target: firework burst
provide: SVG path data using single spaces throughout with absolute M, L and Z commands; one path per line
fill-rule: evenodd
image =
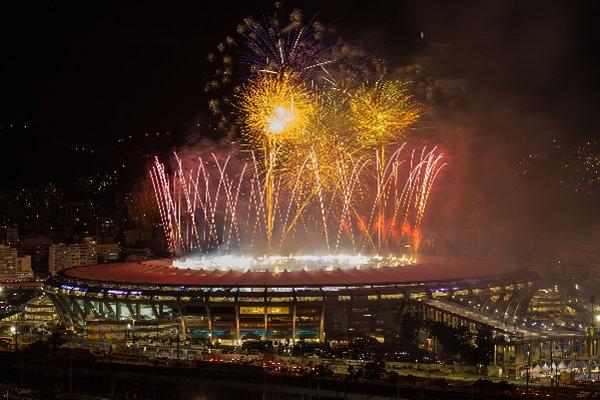
M 416 122 L 422 114 L 422 110 L 413 100 L 407 89 L 406 84 L 398 81 L 388 81 L 380 79 L 373 86 L 366 83 L 361 84 L 353 94 L 350 103 L 351 116 L 355 126 L 357 139 L 360 145 L 368 148 L 373 147 L 380 148 L 398 139 L 405 133 L 406 129 Z
M 224 124 L 233 114 L 241 131 L 243 152 L 234 152 L 224 157 L 199 158 L 191 165 L 187 165 L 175 154 L 171 169 L 157 159 L 151 169 L 150 176 L 169 248 L 174 254 L 183 255 L 195 252 L 206 254 L 241 254 L 255 256 L 290 254 L 296 255 L 314 251 L 334 255 L 346 253 L 383 254 L 400 254 L 408 247 L 416 253 L 421 241 L 421 226 L 434 183 L 445 164 L 443 156 L 436 148 L 409 151 L 405 139 L 406 132 L 423 114 L 422 108 L 414 101 L 405 83 L 380 76 L 371 83 L 361 77 L 361 65 L 350 63 L 345 66 L 338 61 L 352 59 L 347 46 L 329 46 L 324 38 L 328 29 L 314 20 L 304 23 L 300 12 L 295 9 L 285 21 L 277 14 L 260 22 L 248 17 L 238 28 L 244 47 L 240 63 L 249 67 L 223 101 L 214 99 L 208 104 Z M 227 86 L 232 82 L 235 63 L 226 50 L 239 42 L 231 38 L 217 47 L 223 63 L 220 73 L 222 79 L 214 87 Z M 243 164 L 241 168 L 232 168 L 232 157 Z M 222 105 L 233 105 L 235 110 L 227 114 Z
M 169 174 L 165 165 L 156 159 L 150 173 L 170 250 L 180 255 L 192 252 L 226 254 L 231 251 L 244 254 L 263 255 L 266 250 L 279 254 L 299 254 L 307 246 L 329 254 L 337 254 L 348 251 L 373 254 L 398 253 L 406 244 L 418 249 L 420 229 L 429 196 L 437 176 L 445 165 L 442 154 L 434 150 L 409 153 L 402 146 L 393 151 L 384 170 L 384 196 L 372 189 L 377 160 L 364 156 L 357 159 L 341 156 L 336 165 L 336 187 L 328 188 L 323 185 L 321 167 L 314 152 L 310 151 L 298 168 L 286 175 L 272 174 L 272 198 L 269 203 L 265 200 L 269 188 L 265 183 L 265 173 L 252 152 L 241 168 L 235 169 L 230 166 L 231 154 L 220 160 L 214 153 L 207 159 L 199 158 L 193 167 L 185 168 L 178 156 L 174 155 L 175 171 Z
M 302 12 L 296 8 L 289 14 L 289 18 L 285 18 L 281 9 L 277 8 L 273 16 L 265 17 L 262 22 L 258 22 L 251 18 L 246 18 L 238 28 L 238 32 L 242 37 L 247 49 L 242 56 L 242 62 L 249 66 L 252 72 L 278 75 L 287 72 L 293 72 L 300 75 L 304 79 L 310 79 L 325 66 L 333 63 L 333 46 L 327 44 L 325 38 L 326 27 L 314 18 L 304 24 Z
M 265 75 L 249 82 L 240 96 L 239 107 L 241 115 L 241 123 L 244 128 L 244 133 L 248 141 L 258 148 L 273 147 L 285 142 L 302 142 L 307 140 L 306 132 L 311 119 L 315 113 L 314 98 L 295 74 L 286 73 L 281 75 Z

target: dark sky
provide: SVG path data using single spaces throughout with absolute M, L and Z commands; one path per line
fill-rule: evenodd
M 80 3 L 74 4 L 43 2 L 3 2 L 0 11 L 1 46 L 0 71 L 1 122 L 30 121 L 36 129 L 30 140 L 37 143 L 92 142 L 107 146 L 113 138 L 153 130 L 171 130 L 192 124 L 206 111 L 201 85 L 207 68 L 206 54 L 247 15 L 258 15 L 269 9 L 270 2 L 213 2 L 180 5 L 127 3 L 118 5 Z M 530 98 L 537 108 L 575 118 L 585 126 L 596 113 L 598 78 L 596 62 L 598 32 L 593 18 L 598 8 L 591 2 L 502 2 L 376 1 L 320 1 L 289 3 L 301 7 L 308 14 L 320 12 L 323 19 L 333 21 L 344 35 L 392 59 L 412 53 L 411 43 L 418 31 L 424 31 L 431 42 L 449 42 L 453 47 L 451 59 L 436 61 L 450 63 L 457 75 L 471 79 L 470 85 L 479 91 L 495 89 Z M 27 146 L 16 151 L 29 151 Z
M 136 148 L 167 150 L 185 143 L 189 134 L 200 135 L 207 111 L 203 86 L 209 67 L 205 56 L 248 15 L 258 16 L 271 9 L 271 1 L 160 3 L 147 4 L 139 2 L 62 3 L 4 1 L 0 6 L 0 165 L 6 186 L 20 186 L 52 180 L 68 186 L 75 177 L 119 165 L 140 165 Z M 522 189 L 516 184 L 492 185 L 499 193 L 485 193 L 491 172 L 493 183 L 513 178 L 510 169 L 521 156 L 540 151 L 546 157 L 555 137 L 567 146 L 595 139 L 599 125 L 600 81 L 597 57 L 600 33 L 597 27 L 598 2 L 498 1 L 329 1 L 287 2 L 310 15 L 319 12 L 321 19 L 335 23 L 344 38 L 388 59 L 391 67 L 427 57 L 434 74 L 467 82 L 471 104 L 463 108 L 446 110 L 445 117 L 436 123 L 437 136 L 453 157 L 454 171 L 448 174 L 446 185 L 468 188 L 455 195 L 461 205 L 441 209 L 447 220 L 461 219 L 469 203 L 465 200 L 476 187 L 482 204 L 501 197 L 500 193 Z M 539 191 L 519 192 L 519 198 L 529 199 L 516 214 L 510 212 L 521 201 L 509 196 L 503 203 L 512 206 L 487 211 L 500 221 L 534 215 L 533 223 L 564 207 L 580 207 L 590 213 L 586 199 L 562 199 L 538 215 L 530 204 L 549 197 L 553 189 L 540 184 L 547 176 L 536 176 L 522 185 Z M 147 140 L 145 134 L 160 132 L 163 136 L 159 142 Z M 118 139 L 133 135 L 129 148 L 119 145 Z M 73 150 L 83 145 L 94 149 L 94 154 Z M 416 45 L 419 32 L 425 32 L 425 44 Z M 552 230 L 564 223 L 563 219 L 553 219 Z M 573 214 L 571 222 L 581 217 Z
M 207 69 L 206 54 L 247 15 L 259 15 L 269 8 L 270 2 L 193 2 L 186 5 L 170 5 L 163 2 L 151 5 L 134 2 L 119 5 L 16 2 L 3 2 L 0 11 L 2 57 L 0 63 L 1 123 L 29 121 L 34 130 L 27 138 L 29 144 L 9 152 L 26 155 L 36 143 L 40 147 L 66 142 L 96 143 L 107 147 L 117 137 L 154 130 L 176 130 L 192 124 L 206 112 L 201 86 Z M 333 21 L 344 35 L 392 59 L 411 54 L 415 35 L 422 30 L 430 42 L 449 42 L 453 47 L 451 58 L 437 61 L 452 67 L 457 76 L 466 77 L 477 91 L 496 90 L 527 98 L 535 108 L 574 119 L 584 127 L 595 119 L 599 78 L 595 61 L 598 33 L 593 21 L 598 8 L 591 2 L 502 2 L 376 1 L 321 1 L 289 3 L 301 7 L 308 14 L 320 12 L 323 19 Z M 34 158 L 25 164 L 37 164 Z

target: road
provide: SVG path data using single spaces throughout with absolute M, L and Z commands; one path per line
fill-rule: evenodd
M 545 339 L 551 337 L 554 339 L 583 337 L 587 336 L 584 332 L 580 332 L 555 329 L 551 331 L 538 331 L 514 324 L 506 322 L 500 319 L 494 318 L 484 314 L 456 304 L 440 300 L 432 299 L 421 299 L 420 301 L 428 305 L 444 311 L 473 321 L 482 324 L 490 326 L 499 331 L 503 332 L 525 339 Z

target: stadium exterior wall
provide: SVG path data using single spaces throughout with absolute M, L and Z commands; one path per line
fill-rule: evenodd
M 536 275 L 528 272 L 517 271 L 481 277 L 375 284 L 370 283 L 332 286 L 257 286 L 231 285 L 226 287 L 166 285 L 159 282 L 139 284 L 80 278 L 66 270 L 45 282 L 44 289 L 59 310 L 63 323 L 88 339 L 111 342 L 125 340 L 129 337 L 146 338 L 161 341 L 208 341 L 212 343 L 238 344 L 247 339 L 265 339 L 294 344 L 297 340 L 320 341 L 348 332 L 368 335 L 385 341 L 398 333 L 402 314 L 413 313 L 428 318 L 422 300 L 434 298 L 452 299 L 460 297 L 472 299 L 507 313 L 517 313 L 525 309 L 535 285 Z

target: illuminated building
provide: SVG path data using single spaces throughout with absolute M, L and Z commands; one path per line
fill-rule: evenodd
M 49 246 L 48 262 L 48 269 L 50 274 L 53 275 L 59 271 L 66 268 L 67 262 L 67 247 L 63 242 L 58 244 L 54 244 Z
M 104 262 L 116 261 L 119 257 L 120 251 L 120 246 L 116 243 L 98 243 L 96 249 L 98 258 Z
M 24 308 L 24 312 L 22 317 L 22 321 L 52 324 L 58 320 L 58 316 L 56 308 L 47 296 L 40 296 L 28 301 Z
M 122 338 L 126 324 L 134 324 L 140 337 L 158 337 L 176 329 L 182 337 L 224 343 L 239 343 L 246 338 L 259 336 L 264 339 L 288 342 L 301 340 L 322 341 L 329 335 L 341 333 L 361 333 L 385 340 L 397 334 L 401 315 L 408 312 L 418 314 L 426 318 L 433 309 L 426 301 L 454 297 L 456 292 L 462 296 L 495 299 L 497 306 L 508 312 L 511 306 L 528 298 L 535 275 L 500 265 L 493 265 L 467 260 L 432 259 L 418 264 L 394 267 L 370 266 L 347 268 L 311 268 L 288 270 L 201 269 L 175 268 L 172 260 L 160 260 L 97 265 L 64 270 L 46 282 L 44 290 L 54 301 L 66 325 L 89 338 Z
M 0 245 L 0 282 L 16 282 L 30 280 L 34 277 L 31 268 L 31 256 L 27 256 L 19 257 L 16 249 L 9 246 Z
M 16 273 L 18 281 L 24 281 L 33 279 L 33 274 L 31 266 L 31 255 L 25 255 L 27 256 L 17 257 Z
M 0 245 L 0 281 L 9 281 L 16 280 L 17 258 L 17 250 L 8 246 Z
M 51 245 L 49 249 L 48 265 L 49 273 L 53 275 L 62 270 L 76 266 L 80 266 L 93 265 L 97 263 L 97 246 L 95 240 L 89 237 L 82 239 L 82 243 L 74 244 L 66 244 L 62 243 Z

